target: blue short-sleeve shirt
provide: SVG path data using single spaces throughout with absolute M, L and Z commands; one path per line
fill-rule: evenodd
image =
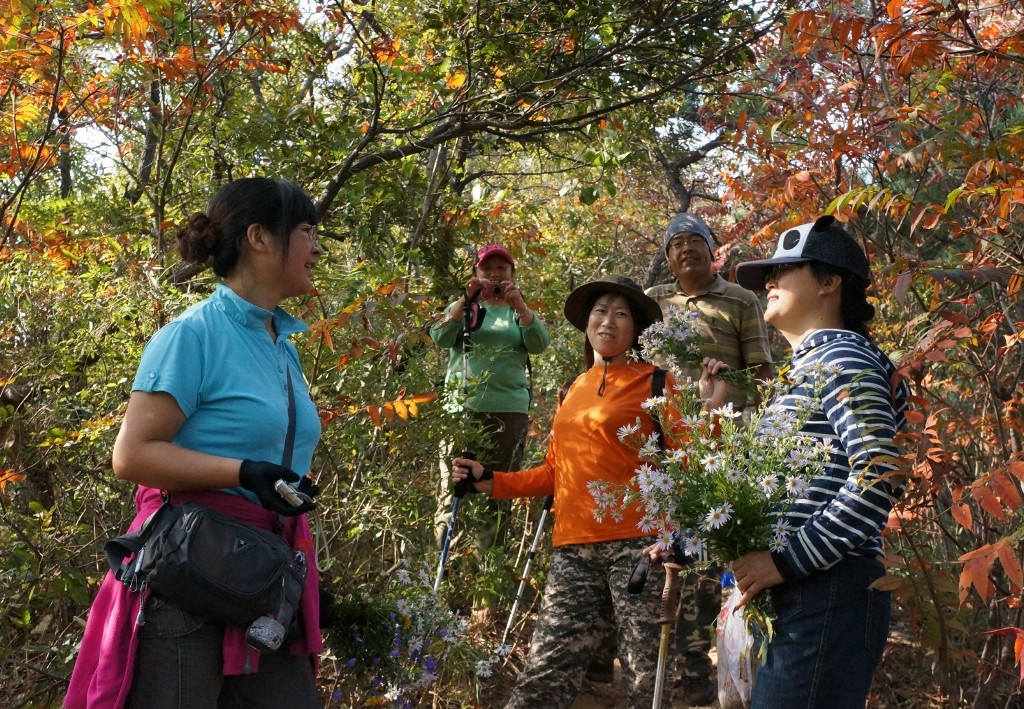
M 288 376 L 290 371 L 296 407 L 296 430 L 291 468 L 301 475 L 307 474 L 321 430 L 318 416 L 301 372 L 298 353 L 288 336 L 306 330 L 306 325 L 278 307 L 273 313 L 246 301 L 222 283 L 209 298 L 189 308 L 162 329 L 146 344 L 133 386 L 133 391 L 164 392 L 173 396 L 186 418 L 173 442 L 185 448 L 219 456 L 281 463 L 288 425 Z M 264 321 L 272 316 L 278 337 L 275 342 L 265 327 Z M 236 488 L 234 492 L 256 501 L 252 494 Z

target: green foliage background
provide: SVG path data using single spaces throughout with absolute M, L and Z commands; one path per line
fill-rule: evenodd
M 890 580 L 914 649 L 907 665 L 930 668 L 921 687 L 883 681 L 872 701 L 880 706 L 1012 706 L 1018 695 L 1013 642 L 984 630 L 1021 627 L 1022 332 L 1020 207 L 1024 202 L 1019 11 L 1014 8 L 865 7 L 862 3 L 589 2 L 573 4 L 451 0 L 311 3 L 220 0 L 74 3 L 23 1 L 0 7 L 0 544 L 0 675 L 6 691 L 0 705 L 44 707 L 59 704 L 92 596 L 105 570 L 100 547 L 133 516 L 132 490 L 109 473 L 110 452 L 141 350 L 154 331 L 214 287 L 210 275 L 176 262 L 173 229 L 228 179 L 259 173 L 296 180 L 316 198 L 327 252 L 317 270 L 315 295 L 287 306 L 313 328 L 296 342 L 325 427 L 315 462 L 329 565 L 324 578 L 340 600 L 343 630 L 333 631 L 323 689 L 341 705 L 372 700 L 371 669 L 346 667 L 352 624 L 382 617 L 400 560 L 435 562 L 433 521 L 440 449 L 473 441 L 475 432 L 437 404 L 447 354 L 434 349 L 425 330 L 466 280 L 474 248 L 495 240 L 512 248 L 526 299 L 552 330 L 553 346 L 533 361 L 535 399 L 529 457 L 540 460 L 558 386 L 582 366 L 581 336 L 562 319 L 561 304 L 574 286 L 605 272 L 625 273 L 651 284 L 666 277 L 659 253 L 663 226 L 676 210 L 697 209 L 716 227 L 723 273 L 741 258 L 763 254 L 779 229 L 832 209 L 875 255 L 878 341 L 899 356 L 918 398 L 906 464 L 914 482 L 890 532 Z M 474 577 L 468 540 L 458 546 L 442 601 L 456 605 L 483 586 L 508 599 L 535 529 L 536 503 L 516 505 L 513 544 Z M 514 657 L 491 682 L 474 678 L 471 662 L 495 640 L 480 630 L 473 647 L 444 666 L 439 682 L 415 701 L 452 705 L 496 703 L 520 662 L 529 627 L 516 624 Z M 546 551 L 542 549 L 526 608 L 543 585 Z

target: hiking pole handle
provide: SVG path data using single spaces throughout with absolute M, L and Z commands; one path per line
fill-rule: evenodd
M 474 483 L 493 479 L 493 470 L 485 466 L 480 478 L 476 478 L 473 474 L 471 468 L 466 466 L 458 466 L 467 472 L 467 477 L 461 480 L 454 485 L 453 491 L 455 498 L 460 499 L 469 494 L 476 494 L 479 492 L 474 488 Z M 476 453 L 472 451 L 464 451 L 456 454 L 455 458 L 466 459 L 476 461 Z
M 666 574 L 665 583 L 662 594 L 661 611 L 659 622 L 662 626 L 673 625 L 676 621 L 678 613 L 678 604 L 681 587 L 681 579 L 679 573 L 685 567 L 673 562 L 665 562 L 664 566 Z

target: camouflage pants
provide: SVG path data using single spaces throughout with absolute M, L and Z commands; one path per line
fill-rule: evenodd
M 542 603 L 526 663 L 506 708 L 570 708 L 579 690 L 587 667 L 602 638 L 612 632 L 616 634 L 629 708 L 652 706 L 661 628 L 659 621 L 661 594 L 664 583 L 664 572 L 652 571 L 643 592 L 634 596 L 625 590 L 631 570 L 649 539 L 631 539 L 557 547 L 553 553 Z M 671 676 L 666 679 L 663 706 L 671 706 Z M 610 606 L 615 614 L 610 618 L 600 610 Z
M 721 567 L 712 567 L 707 569 L 686 574 L 680 595 L 679 613 L 676 630 L 677 674 L 686 677 L 716 677 L 709 655 L 713 630 L 712 626 L 721 608 L 722 600 L 720 587 Z
M 713 682 L 716 676 L 709 654 L 712 644 L 713 624 L 717 617 L 722 603 L 720 584 L 722 567 L 713 567 L 700 571 L 689 572 L 683 577 L 675 636 L 676 666 L 676 676 L 708 678 Z M 617 654 L 614 632 L 608 632 L 599 644 L 594 659 L 600 664 L 611 664 Z M 603 614 L 610 617 L 612 609 L 606 608 Z

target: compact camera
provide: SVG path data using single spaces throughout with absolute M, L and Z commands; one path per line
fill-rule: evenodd
M 312 501 L 309 496 L 298 492 L 290 485 L 282 479 L 278 479 L 274 484 L 274 488 L 278 494 L 294 507 L 298 507 L 305 503 L 311 503 Z
M 488 281 L 484 289 L 488 296 L 498 298 L 500 298 L 504 296 L 506 289 L 506 285 L 501 282 Z

